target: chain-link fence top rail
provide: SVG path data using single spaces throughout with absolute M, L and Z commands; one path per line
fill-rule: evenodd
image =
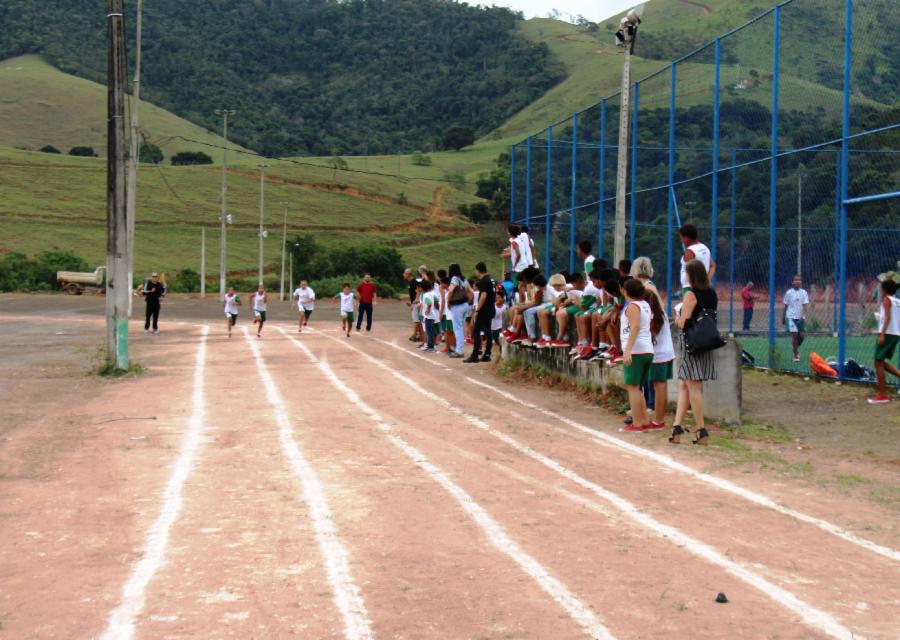
M 900 79 L 899 1 L 893 0 L 787 0 L 633 84 L 630 92 L 626 199 L 627 255 L 649 255 L 657 269 L 656 279 L 671 305 L 678 297 L 681 246 L 674 233 L 681 224 L 693 222 L 715 257 L 722 329 L 738 335 L 756 365 L 808 372 L 810 352 L 820 353 L 843 373 L 848 359 L 870 364 L 874 347 L 879 275 L 900 269 Z M 528 224 L 537 244 L 541 264 L 549 273 L 577 270 L 576 244 L 591 239 L 597 255 L 612 258 L 621 96 L 618 92 L 513 146 L 511 220 Z M 784 296 L 799 273 L 810 301 L 806 309 L 806 336 L 797 363 L 784 317 Z M 753 301 L 745 311 L 744 288 L 751 281 Z M 639 36 L 635 55 L 641 55 Z

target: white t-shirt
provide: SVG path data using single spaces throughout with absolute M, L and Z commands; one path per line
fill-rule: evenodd
M 694 254 L 694 258 L 702 262 L 708 274 L 710 268 L 711 260 L 711 251 L 705 244 L 698 242 L 687 247 L 686 250 L 690 250 Z M 680 278 L 682 287 L 689 287 L 690 283 L 686 271 L 686 262 L 683 255 L 681 261 L 681 273 Z
M 586 285 L 582 293 L 582 297 L 587 296 L 592 296 L 596 299 L 598 303 L 601 302 L 602 296 L 602 291 L 595 286 L 594 286 L 592 282 Z
M 664 314 L 664 320 L 663 325 L 659 332 L 653 339 L 654 347 L 654 356 L 653 363 L 667 363 L 674 360 L 675 354 L 669 318 Z
M 343 290 L 340 294 L 340 309 L 341 313 L 352 313 L 354 310 L 354 306 L 355 292 L 344 293 Z
M 495 306 L 495 313 L 494 317 L 491 322 L 491 330 L 498 330 L 502 329 L 504 316 L 507 309 L 507 305 L 503 304 L 500 306 Z
M 313 289 L 307 286 L 308 287 L 298 287 L 294 292 L 294 296 L 297 296 L 298 311 L 313 311 L 316 295 Z
M 631 305 L 637 306 L 640 310 L 640 325 L 636 328 L 638 335 L 632 348 L 632 355 L 645 354 L 655 354 L 650 327 L 652 316 L 649 304 L 645 301 L 639 300 L 633 302 L 629 302 L 624 311 Z M 623 312 L 621 318 L 620 335 L 623 351 L 625 348 L 632 329 L 627 313 Z
M 534 261 L 531 249 L 530 237 L 526 233 L 521 233 L 515 238 L 510 240 L 511 247 L 514 244 L 518 253 L 518 260 L 512 264 L 514 272 L 519 273 L 532 265 Z
M 224 313 L 232 315 L 237 315 L 238 313 L 237 294 L 231 295 L 226 294 L 224 302 Z
M 783 300 L 784 305 L 787 307 L 786 316 L 788 319 L 797 320 L 803 319 L 804 315 L 804 306 L 810 303 L 808 292 L 804 289 L 795 289 L 791 288 L 785 294 Z
M 890 323 L 885 323 L 885 318 L 881 317 L 879 320 L 879 333 L 882 332 L 889 335 L 900 335 L 900 298 L 893 296 L 888 296 L 885 298 L 891 302 L 891 314 Z M 883 310 L 880 315 L 883 316 Z
M 584 268 L 586 277 L 589 275 L 593 268 L 593 264 L 596 260 L 595 255 L 591 254 L 585 258 L 584 263 Z
M 438 321 L 440 318 L 440 306 L 439 297 L 432 291 L 422 293 L 421 297 L 422 313 L 424 318 L 429 320 Z
M 444 319 L 452 320 L 452 315 L 448 301 L 448 296 L 449 290 L 442 291 L 443 306 L 444 310 L 443 315 Z
M 252 296 L 252 307 L 254 311 L 267 311 L 266 294 L 260 294 L 256 291 Z

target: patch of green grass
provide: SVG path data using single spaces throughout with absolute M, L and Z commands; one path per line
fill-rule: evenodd
M 848 489 L 854 488 L 864 484 L 872 484 L 871 480 L 855 474 L 839 474 L 834 476 L 835 481 L 843 488 Z
M 873 489 L 869 493 L 870 499 L 895 511 L 900 511 L 900 487 L 894 486 L 883 485 Z
M 727 433 L 734 437 L 744 439 L 762 441 L 767 441 L 784 443 L 793 441 L 792 436 L 786 430 L 779 426 L 772 425 L 767 423 L 759 423 L 753 420 L 745 419 L 741 425 L 722 425 L 721 429 L 723 433 Z
M 129 363 L 127 370 L 119 369 L 113 361 L 106 361 L 98 367 L 92 370 L 92 374 L 100 377 L 114 379 L 122 378 L 127 376 L 131 377 L 143 374 L 146 370 L 143 366 L 137 363 Z

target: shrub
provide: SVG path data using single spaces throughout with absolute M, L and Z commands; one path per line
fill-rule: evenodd
M 69 154 L 70 156 L 87 157 L 97 157 L 97 155 L 92 147 L 88 146 L 77 146 L 70 149 Z
M 176 272 L 174 279 L 169 284 L 169 288 L 172 292 L 179 293 L 192 293 L 199 292 L 200 288 L 200 276 L 194 269 L 187 268 Z
M 51 145 L 47 145 L 40 148 L 39 152 L 45 153 L 56 154 L 61 154 L 61 151 L 55 147 Z
M 411 156 L 411 164 L 418 166 L 432 166 L 432 160 L 430 156 L 425 154 L 421 151 L 414 151 Z
M 70 252 L 47 251 L 32 260 L 22 253 L 13 253 L 6 256 L 0 261 L 0 291 L 49 291 L 56 288 L 56 271 L 88 271 L 89 267 L 86 261 Z
M 455 125 L 447 129 L 443 137 L 443 145 L 445 149 L 459 150 L 474 143 L 475 139 L 475 132 L 471 127 L 462 125 Z
M 213 164 L 213 161 L 211 157 L 205 153 L 201 152 L 196 152 L 188 151 L 186 152 L 179 152 L 171 158 L 171 164 L 174 166 L 201 165 L 206 165 Z
M 164 155 L 160 147 L 151 143 L 144 142 L 140 145 L 139 152 L 139 162 L 150 164 L 160 164 L 164 159 Z

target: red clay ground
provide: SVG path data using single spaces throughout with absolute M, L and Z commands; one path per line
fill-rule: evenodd
M 801 452 L 812 470 L 796 471 L 793 444 L 752 441 L 751 452 L 731 446 L 670 447 L 662 434 L 620 434 L 620 419 L 561 392 L 505 382 L 487 365 L 474 367 L 409 350 L 403 305 L 378 305 L 374 334 L 338 335 L 333 306 L 323 304 L 313 317 L 313 330 L 297 335 L 292 314 L 277 304 L 262 341 L 247 333 L 246 312 L 232 340 L 225 338 L 219 305 L 213 301 L 171 300 L 164 310 L 161 336 L 147 336 L 134 324 L 133 359 L 148 368 L 142 375 L 111 382 L 84 375 L 103 336 L 102 299 L 55 296 L 1 296 L 0 392 L 4 402 L 0 444 L 0 637 L 19 638 L 743 638 L 896 637 L 900 622 L 900 518 L 891 500 L 875 499 L 861 487 L 898 490 L 897 464 L 891 456 L 857 456 L 853 464 L 835 447 Z M 823 481 L 836 459 L 863 484 Z M 746 440 L 718 431 L 720 444 Z M 718 592 L 728 594 L 728 605 L 714 602 Z

